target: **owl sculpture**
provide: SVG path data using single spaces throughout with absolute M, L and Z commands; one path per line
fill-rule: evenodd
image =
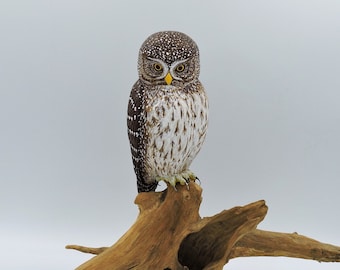
M 177 183 L 184 185 L 197 178 L 189 169 L 192 162 L 200 150 L 206 136 L 208 120 L 208 100 L 204 89 L 198 78 L 200 70 L 199 51 L 195 42 L 187 35 L 179 32 L 169 31 L 154 33 L 146 39 L 140 48 L 138 60 L 138 69 L 139 79 L 134 85 L 129 97 L 127 123 L 132 159 L 137 180 L 138 192 L 144 192 L 155 191 L 159 181 L 163 180 L 175 187 Z

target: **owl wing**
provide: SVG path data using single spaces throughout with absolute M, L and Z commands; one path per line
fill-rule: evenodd
M 137 178 L 137 186 L 138 192 L 143 192 L 154 191 L 157 186 L 157 182 L 151 183 L 151 184 L 146 182 L 145 161 L 145 156 L 147 144 L 147 140 L 145 132 L 145 122 L 146 118 L 145 107 L 145 102 L 144 87 L 138 80 L 134 85 L 131 91 L 129 98 L 127 116 L 127 125 L 133 164 L 135 173 Z

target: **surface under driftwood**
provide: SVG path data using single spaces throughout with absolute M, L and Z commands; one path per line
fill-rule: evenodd
M 199 208 L 201 201 L 201 187 L 190 181 L 188 188 L 184 186 L 177 186 L 177 191 L 171 187 L 162 192 L 141 193 L 137 195 L 135 202 L 140 209 L 140 213 L 136 221 L 128 231 L 111 247 L 92 248 L 75 245 L 68 245 L 67 248 L 97 255 L 78 267 L 77 270 L 84 270 L 97 269 L 104 270 L 153 269 L 176 270 L 185 269 L 196 270 L 221 269 L 230 259 L 238 257 L 263 256 L 282 256 L 309 259 L 326 262 L 340 262 L 340 247 L 322 243 L 295 233 L 289 234 L 257 230 L 256 226 L 263 220 L 267 212 L 267 207 L 264 201 L 255 202 L 242 207 L 235 207 L 229 210 L 225 210 L 215 216 L 203 218 L 199 217 Z

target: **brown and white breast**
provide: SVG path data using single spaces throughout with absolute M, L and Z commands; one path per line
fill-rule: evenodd
M 198 91 L 183 92 L 174 86 L 159 86 L 154 90 L 147 93 L 146 104 L 146 120 L 145 133 L 147 140 L 145 162 L 145 167 L 148 177 L 147 182 L 151 182 L 161 178 L 168 178 L 182 173 L 189 169 L 191 163 L 201 148 L 206 135 L 208 118 L 208 101 L 202 85 L 198 84 L 196 87 Z

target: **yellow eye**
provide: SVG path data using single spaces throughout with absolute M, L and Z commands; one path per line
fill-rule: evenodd
M 154 63 L 153 67 L 155 71 L 158 71 L 159 72 L 163 70 L 163 67 L 158 63 Z
M 179 73 L 184 71 L 185 69 L 185 65 L 183 64 L 181 64 L 176 67 L 176 71 L 179 72 Z

